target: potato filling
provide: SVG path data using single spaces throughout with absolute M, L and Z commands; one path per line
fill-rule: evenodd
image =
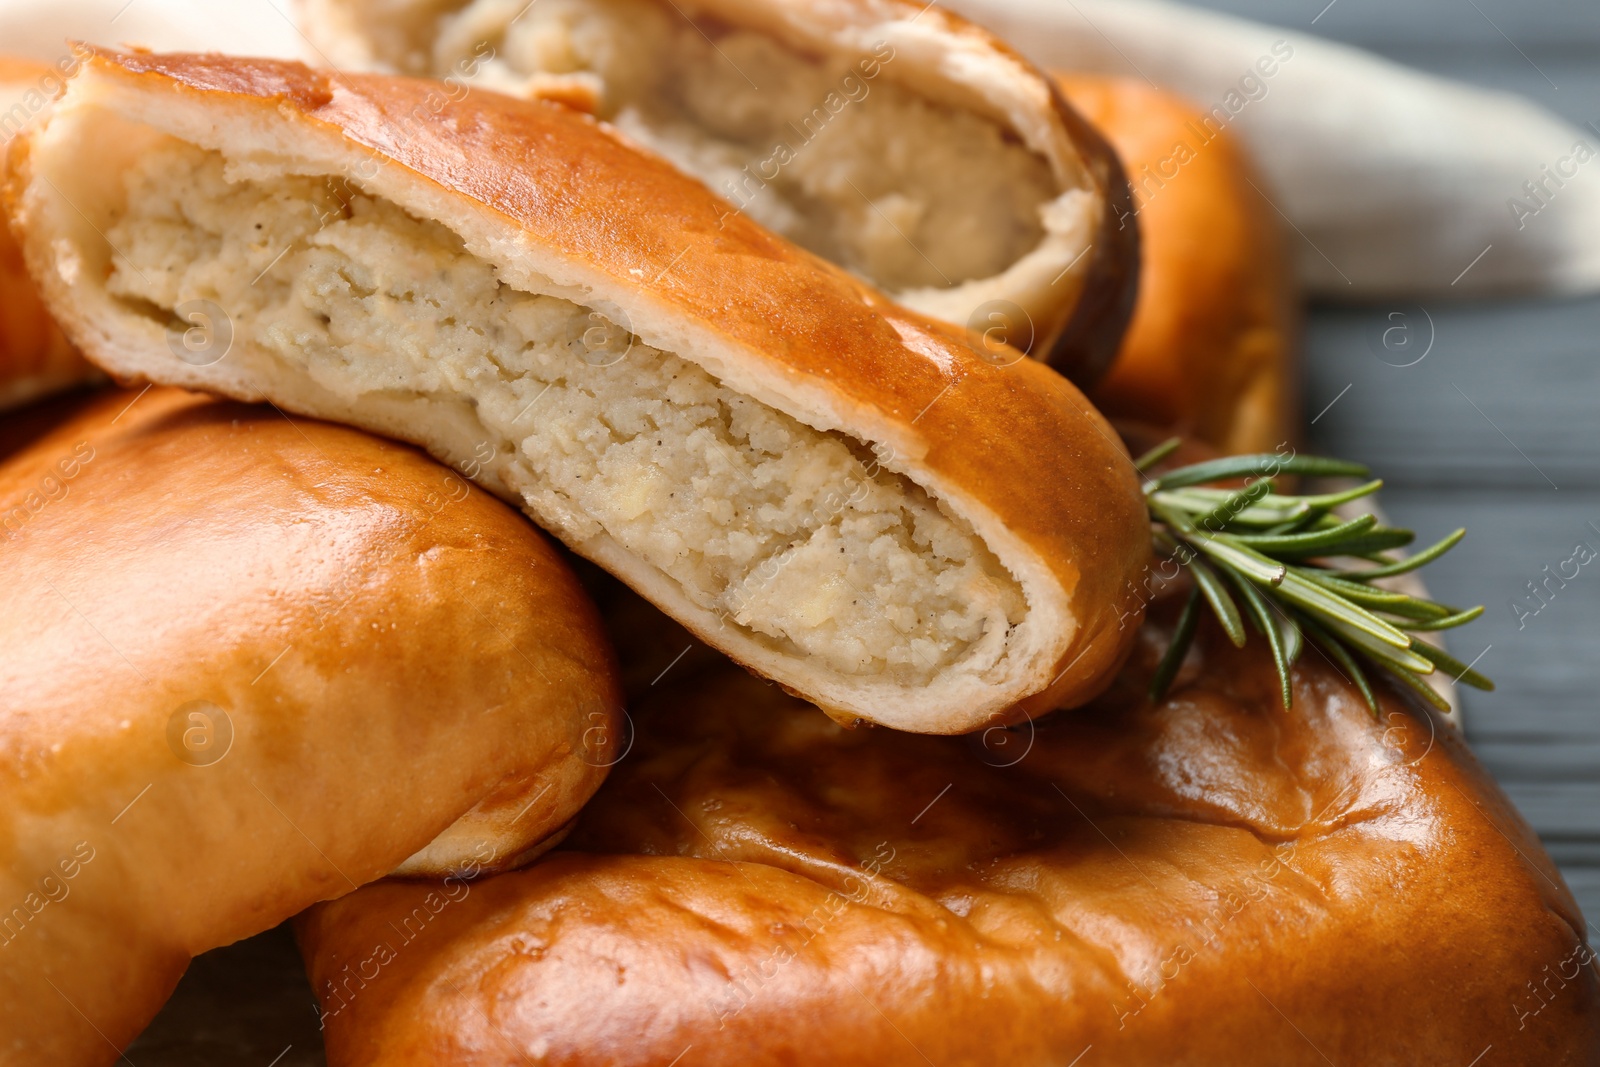
M 126 177 L 127 203 L 106 236 L 117 251 L 107 288 L 114 296 L 167 315 L 187 300 L 210 300 L 234 323 L 233 359 L 258 360 L 303 373 L 351 405 L 367 396 L 421 400 L 471 416 L 535 515 L 581 543 L 604 534 L 674 579 L 694 602 L 774 647 L 813 657 L 835 672 L 919 683 L 956 664 L 979 671 L 1000 659 L 1026 605 L 1017 584 L 968 527 L 858 443 L 839 434 L 820 432 L 732 390 L 692 363 L 649 346 L 594 311 L 564 299 L 510 288 L 450 230 L 332 178 L 233 175 L 220 154 L 174 140 L 145 155 Z
M 1056 193 L 1048 164 L 988 118 L 931 102 L 893 83 L 894 48 L 884 44 L 856 62 L 812 60 L 759 33 L 693 24 L 669 4 L 650 0 L 476 0 L 442 21 L 431 55 L 415 50 L 397 61 L 413 73 L 453 77 L 509 92 L 574 89 L 599 97 L 601 114 L 693 175 L 758 222 L 888 290 L 955 285 L 999 274 L 1040 243 L 1044 234 L 1040 210 Z M 430 31 L 416 24 L 408 35 L 426 40 Z

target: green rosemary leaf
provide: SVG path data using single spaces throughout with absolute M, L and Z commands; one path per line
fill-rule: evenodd
M 1277 585 L 1287 572 L 1287 566 L 1238 546 L 1229 535 L 1202 536 L 1190 526 L 1186 529 L 1179 527 L 1176 532 L 1184 536 L 1190 545 L 1211 556 L 1219 563 L 1240 571 L 1258 582 L 1270 585 Z
M 1297 663 L 1302 653 L 1304 646 L 1302 631 L 1292 612 L 1285 610 L 1278 618 L 1284 641 L 1286 659 L 1291 667 Z
M 1442 650 L 1418 639 L 1413 642 L 1412 650 L 1430 661 L 1437 667 L 1452 676 L 1454 680 L 1484 691 L 1493 691 L 1495 687 L 1492 681 Z
M 1264 596 L 1250 581 L 1230 572 L 1223 572 L 1244 601 L 1258 631 L 1266 637 L 1270 646 L 1279 678 L 1282 703 L 1286 710 L 1292 708 L 1292 693 L 1291 659 L 1287 642 L 1272 607 Z M 1298 635 L 1298 630 L 1294 628 L 1291 620 L 1289 629 Z
M 1306 529 L 1309 513 L 1299 518 L 1268 527 L 1262 531 L 1265 536 L 1282 536 L 1302 532 Z
M 1277 503 L 1266 503 L 1273 498 L 1270 493 L 1252 505 L 1236 511 L 1229 519 L 1229 525 L 1268 527 L 1302 519 L 1311 513 L 1311 509 L 1294 503 L 1281 506 Z M 1227 490 L 1213 490 L 1194 487 L 1183 489 L 1161 491 L 1155 495 L 1165 503 L 1197 516 L 1206 514 L 1238 494 Z M 1281 501 L 1294 498 L 1276 498 Z
M 1337 547 L 1339 543 L 1357 535 L 1364 534 L 1376 527 L 1379 522 L 1375 516 L 1367 515 L 1328 529 L 1301 534 L 1274 536 L 1243 534 L 1236 535 L 1239 541 L 1260 552 L 1281 555 L 1327 554 L 1329 549 Z
M 1285 456 L 1274 454 L 1256 454 L 1229 457 L 1187 466 L 1163 475 L 1155 481 L 1155 489 L 1168 489 L 1246 477 L 1275 477 L 1282 474 L 1297 474 L 1332 477 L 1366 477 L 1370 471 L 1363 465 L 1311 456 Z
M 1443 712 L 1448 713 L 1451 709 L 1449 702 L 1424 680 L 1416 675 L 1406 671 L 1389 670 L 1388 672 L 1396 681 L 1415 692 L 1423 699 L 1434 707 Z
M 1382 552 L 1407 546 L 1415 540 L 1415 533 L 1409 530 L 1380 527 L 1368 533 L 1351 539 L 1341 544 L 1333 551 L 1324 553 L 1325 556 L 1363 556 L 1371 553 Z
M 1377 702 L 1361 663 L 1386 671 L 1436 706 L 1449 707 L 1422 678 L 1437 669 L 1458 675 L 1465 683 L 1490 688 L 1488 679 L 1410 635 L 1458 627 L 1483 615 L 1482 607 L 1465 610 L 1371 584 L 1375 580 L 1409 573 L 1450 551 L 1465 535 L 1461 529 L 1411 557 L 1396 559 L 1391 553 L 1414 542 L 1414 532 L 1382 525 L 1373 514 L 1346 520 L 1333 510 L 1375 493 L 1384 483 L 1371 479 L 1337 492 L 1309 495 L 1277 493 L 1271 480 L 1282 473 L 1367 478 L 1363 465 L 1316 457 L 1248 455 L 1190 465 L 1151 479 L 1144 487 L 1158 551 L 1187 562 L 1194 582 L 1174 643 L 1152 683 L 1152 694 L 1166 691 L 1193 636 L 1202 599 L 1207 602 L 1236 646 L 1248 641 L 1247 625 L 1267 637 L 1287 707 L 1292 699 L 1292 668 L 1308 643 L 1315 643 L 1350 676 L 1376 714 Z M 1174 439 L 1140 458 L 1143 472 L 1177 449 Z M 1210 484 L 1249 478 L 1243 489 Z
M 1329 512 L 1318 512 L 1310 509 L 1295 525 L 1296 529 L 1290 532 L 1308 533 L 1332 529 L 1344 524 L 1345 520 L 1336 514 Z
M 1409 648 L 1410 638 L 1388 623 L 1362 608 L 1288 570 L 1287 566 L 1278 564 L 1242 546 L 1236 546 L 1228 535 L 1218 535 L 1209 541 L 1196 542 L 1196 546 L 1209 555 L 1219 556 L 1259 584 L 1270 585 L 1278 596 L 1331 621 L 1338 621 L 1367 633 L 1374 638 L 1402 650 Z M 1275 571 L 1276 579 L 1260 577 L 1263 569 Z
M 1440 631 L 1457 627 L 1473 621 L 1482 615 L 1485 609 L 1482 605 L 1441 618 L 1402 623 L 1400 627 L 1408 632 Z
M 1149 692 L 1151 702 L 1158 702 L 1163 698 L 1179 670 L 1189 647 L 1192 643 L 1199 619 L 1199 608 L 1202 598 L 1198 586 L 1192 589 L 1178 620 L 1171 642 L 1152 677 Z
M 1465 537 L 1466 530 L 1461 528 L 1429 547 L 1402 560 L 1387 562 L 1383 565 L 1369 569 L 1334 571 L 1338 576 L 1357 578 L 1367 580 L 1395 576 L 1413 571 L 1440 557 L 1449 551 Z
M 1181 445 L 1182 441 L 1181 437 L 1172 437 L 1163 442 L 1133 461 L 1138 473 L 1145 473 L 1176 451 Z
M 1278 558 L 1297 560 L 1360 555 L 1402 547 L 1416 539 L 1412 531 L 1377 526 L 1357 520 L 1325 529 L 1313 529 L 1306 533 L 1290 533 L 1274 536 L 1237 534 L 1241 541 L 1253 548 Z
M 1364 635 L 1372 640 L 1398 650 L 1409 648 L 1409 636 L 1403 645 L 1393 638 L 1402 631 L 1372 613 L 1296 575 L 1289 574 L 1277 589 L 1278 594 L 1317 616 L 1327 624 L 1347 627 Z
M 1399 649 L 1373 638 L 1370 634 L 1337 620 L 1326 620 L 1326 627 L 1342 641 L 1368 657 L 1392 669 L 1397 669 L 1423 675 L 1433 673 L 1434 668 L 1432 663 L 1409 648 Z
M 1358 602 L 1376 605 L 1397 604 L 1412 598 L 1406 594 L 1392 591 L 1341 578 L 1329 572 L 1311 566 L 1295 565 L 1289 568 L 1300 576 L 1323 585 L 1331 590 Z
M 1174 535 L 1190 540 L 1202 537 L 1200 531 L 1195 528 L 1189 515 L 1177 508 L 1169 505 L 1155 495 L 1147 497 L 1150 513 L 1169 527 Z
M 1376 718 L 1379 712 L 1377 701 L 1364 672 L 1349 651 L 1325 629 L 1309 619 L 1302 623 L 1309 638 L 1327 653 L 1360 690 L 1371 713 Z
M 1428 628 L 1428 624 L 1457 615 L 1459 609 L 1418 598 L 1404 597 L 1403 601 L 1392 605 L 1377 605 L 1362 603 L 1381 616 L 1396 616 L 1391 619 L 1385 619 L 1397 628 L 1404 630 Z
M 1247 525 L 1265 524 L 1303 518 L 1314 513 L 1324 513 L 1341 505 L 1371 494 L 1383 486 L 1382 480 L 1373 480 L 1338 493 L 1308 496 L 1282 495 L 1268 492 L 1259 497 L 1251 508 L 1235 515 L 1231 521 Z M 1190 486 L 1182 488 L 1162 489 L 1160 494 L 1169 501 L 1197 514 L 1236 495 L 1239 491 Z
M 1196 517 L 1192 520 L 1197 527 L 1206 530 L 1217 530 L 1230 521 L 1239 512 L 1245 509 L 1271 491 L 1272 483 L 1267 479 L 1259 479 L 1243 489 L 1230 495 L 1210 510 Z
M 1247 639 L 1242 618 L 1228 591 L 1215 571 L 1201 559 L 1195 558 L 1189 564 L 1197 586 L 1210 604 L 1232 644 L 1241 648 L 1246 644 Z
M 1252 556 L 1247 552 L 1230 545 L 1219 537 L 1204 541 L 1192 542 L 1198 549 L 1224 568 L 1235 570 L 1258 584 L 1269 587 L 1276 587 L 1283 581 L 1287 573 L 1286 566 L 1267 560 Z
M 1382 488 L 1384 484 L 1381 478 L 1363 483 L 1344 491 L 1328 494 L 1290 498 L 1299 500 L 1309 507 L 1321 510 L 1331 510 L 1344 504 L 1370 495 Z
M 1432 671 L 1417 671 L 1411 658 L 1401 660 L 1388 654 L 1394 650 L 1379 646 L 1353 641 L 1360 653 L 1436 707 L 1445 712 L 1450 710 L 1449 703 L 1419 676 Z M 1355 634 L 1347 630 L 1338 633 L 1340 637 L 1347 639 L 1356 638 Z M 1369 695 L 1369 707 L 1377 710 Z
M 1407 620 L 1430 620 L 1446 618 L 1456 613 L 1457 609 L 1403 593 L 1369 586 L 1339 578 L 1327 572 L 1299 566 L 1291 568 L 1296 574 L 1325 587 L 1353 602 L 1380 612 L 1393 614 Z M 1398 628 L 1406 628 L 1397 622 Z

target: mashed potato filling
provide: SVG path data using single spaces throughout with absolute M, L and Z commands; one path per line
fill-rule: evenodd
M 400 62 L 413 73 L 455 77 L 512 93 L 578 91 L 599 99 L 602 114 L 767 227 L 890 291 L 924 287 L 944 288 L 1000 274 L 1043 240 L 1041 210 L 1057 193 L 1048 165 L 995 122 L 971 112 L 935 104 L 893 83 L 894 50 L 885 44 L 856 62 L 813 60 L 760 33 L 696 25 L 667 3 L 648 0 L 475 0 L 443 21 L 431 54 L 415 51 Z
M 117 252 L 107 290 L 135 307 L 168 319 L 184 301 L 209 300 L 223 308 L 234 324 L 232 359 L 263 360 L 302 370 L 323 388 L 350 402 L 369 396 L 424 399 L 470 411 L 496 455 L 508 458 L 505 478 L 542 520 L 581 542 L 604 534 L 671 577 L 695 603 L 775 647 L 801 652 L 846 675 L 878 674 L 917 684 L 957 664 L 979 671 L 1000 659 L 1026 605 L 1017 584 L 968 527 L 857 442 L 814 429 L 732 390 L 695 365 L 651 346 L 589 309 L 561 298 L 510 288 L 450 230 L 332 178 L 233 176 L 220 154 L 174 141 L 144 155 L 126 177 L 127 203 L 107 235 Z

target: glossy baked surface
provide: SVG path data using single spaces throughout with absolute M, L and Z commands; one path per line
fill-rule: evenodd
M 1139 269 L 1139 233 L 1119 221 L 1130 208 L 1127 183 L 1114 150 L 1062 97 L 1048 77 L 1008 43 L 944 7 L 913 0 L 694 0 L 624 5 L 598 0 L 527 12 L 458 0 L 305 0 L 296 13 L 318 64 L 342 70 L 435 75 L 455 85 L 555 100 L 616 120 L 743 209 L 775 195 L 762 182 L 816 151 L 812 138 L 831 114 L 865 102 L 877 84 L 904 90 L 920 106 L 876 128 L 847 134 L 855 149 L 818 166 L 799 201 L 816 205 L 846 191 L 834 208 L 867 213 L 833 220 L 841 229 L 872 231 L 892 217 L 893 246 L 922 272 L 932 268 L 918 286 L 886 277 L 832 241 L 796 241 L 855 268 L 905 305 L 956 325 L 1001 332 L 1081 385 L 1092 383 L 1112 360 L 1131 311 Z M 948 258 L 965 244 L 969 251 L 1016 223 L 987 210 L 1032 183 L 1007 165 L 1006 154 L 1023 145 L 1050 173 L 1052 196 L 1032 206 L 1033 213 L 1082 216 L 1074 242 L 1042 252 L 1051 242 L 1015 250 L 999 274 L 966 274 Z M 725 108 L 712 125 L 733 140 L 691 149 L 671 146 L 688 114 L 643 119 L 634 104 L 658 105 L 684 92 Z M 965 190 L 964 202 L 931 210 L 956 232 L 973 226 L 989 232 L 960 240 L 933 221 L 915 195 L 920 179 L 937 172 Z M 932 113 L 990 122 L 997 140 L 940 147 L 938 133 L 916 125 Z M 823 84 L 794 92 L 795 59 L 824 71 Z M 697 89 L 688 85 L 708 67 L 737 75 Z M 781 150 L 748 122 L 757 115 L 772 121 Z M 766 224 L 794 239 L 801 237 L 778 212 L 765 215 Z M 674 73 L 656 73 L 660 52 L 672 57 Z M 843 97 L 829 83 L 843 76 Z
M 300 931 L 325 1014 L 330 1065 L 664 1064 L 689 1051 L 695 1063 L 1068 1064 L 1091 1048 L 1097 1062 L 1128 1064 L 1466 1064 L 1492 1042 L 1520 1064 L 1589 1064 L 1600 1047 L 1596 973 L 1573 901 L 1530 833 L 1449 729 L 1389 698 L 1376 722 L 1353 689 L 1309 652 L 1298 671 L 1294 712 L 1275 707 L 1273 668 L 1258 648 L 1240 653 L 1212 637 L 1159 707 L 1141 695 L 1160 632 L 1153 628 L 1115 689 L 1091 707 L 1029 727 L 947 740 L 845 730 L 759 681 L 713 665 L 637 711 L 638 745 L 589 808 L 568 846 L 527 871 L 482 881 L 401 936 L 394 925 L 424 902 L 424 888 L 384 883 L 308 914 Z
M 108 1064 L 157 1012 L 193 955 L 272 927 L 306 907 L 390 872 L 454 825 L 472 832 L 449 836 L 448 867 L 501 868 L 563 827 L 604 776 L 619 698 L 612 654 L 589 600 L 548 542 L 510 509 L 410 448 L 274 411 L 158 389 L 100 395 L 0 465 L 0 693 L 0 1064 Z
M 642 154 L 590 118 L 557 105 L 476 92 L 434 114 L 431 83 L 408 78 L 327 74 L 297 64 L 216 56 L 99 53 L 84 63 L 92 91 L 132 113 L 145 108 L 241 130 L 258 121 L 333 154 L 365 183 L 434 199 L 432 209 L 485 226 L 493 241 L 527 248 L 517 264 L 550 271 L 584 300 L 631 307 L 632 326 L 646 342 L 668 344 L 756 398 L 868 445 L 889 447 L 895 468 L 963 516 L 1021 581 L 1038 617 L 1057 616 L 1059 629 L 1040 630 L 1035 649 L 985 692 L 991 704 L 960 719 L 948 705 L 896 723 L 910 729 L 952 732 L 1088 699 L 1106 683 L 1126 652 L 1139 605 L 1126 594 L 1148 557 L 1145 511 L 1136 474 L 1107 423 L 1074 386 L 1046 367 L 1012 352 L 998 362 L 966 333 L 905 311 L 853 277 L 764 231 L 660 159 Z M 62 280 L 73 241 L 51 231 L 50 212 L 60 209 L 64 227 L 80 224 L 35 171 L 48 166 L 49 138 L 14 152 L 9 196 L 19 205 L 31 263 L 53 307 L 92 359 L 127 379 L 149 377 L 254 399 L 276 390 L 226 360 L 200 369 L 172 359 L 149 338 L 128 339 L 137 319 L 124 310 L 87 322 L 101 308 Z M 802 691 L 810 680 L 803 657 L 757 659 L 749 641 L 730 650 Z M 700 636 L 715 644 L 722 633 L 705 611 Z M 368 419 L 366 428 L 399 435 L 407 428 Z

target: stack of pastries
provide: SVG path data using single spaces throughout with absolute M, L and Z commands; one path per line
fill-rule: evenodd
M 298 16 L 323 66 L 75 46 L 67 78 L 11 66 L 42 102 L 9 146 L 2 197 L 20 262 L 3 283 L 0 395 L 19 403 L 103 372 L 119 384 L 28 406 L 0 424 L 0 522 L 8 565 L 0 624 L 0 1065 L 111 1065 L 159 1012 L 193 957 L 293 920 L 331 1066 L 579 1064 L 1583 1064 L 1600 1062 L 1600 979 L 1580 912 L 1535 838 L 1442 717 L 1396 690 L 1380 689 L 1377 714 L 1327 661 L 1300 659 L 1288 711 L 1265 643 L 1238 648 L 1207 626 L 1160 699 L 1150 689 L 1179 612 L 1173 589 L 1150 583 L 1152 529 L 1128 440 L 1178 432 L 1200 453 L 1270 450 L 1292 438 L 1294 295 L 1246 162 L 1222 134 L 1176 178 L 1140 184 L 1193 113 L 1145 84 L 1048 75 L 942 8 L 892 0 L 540 0 L 305 0 Z

